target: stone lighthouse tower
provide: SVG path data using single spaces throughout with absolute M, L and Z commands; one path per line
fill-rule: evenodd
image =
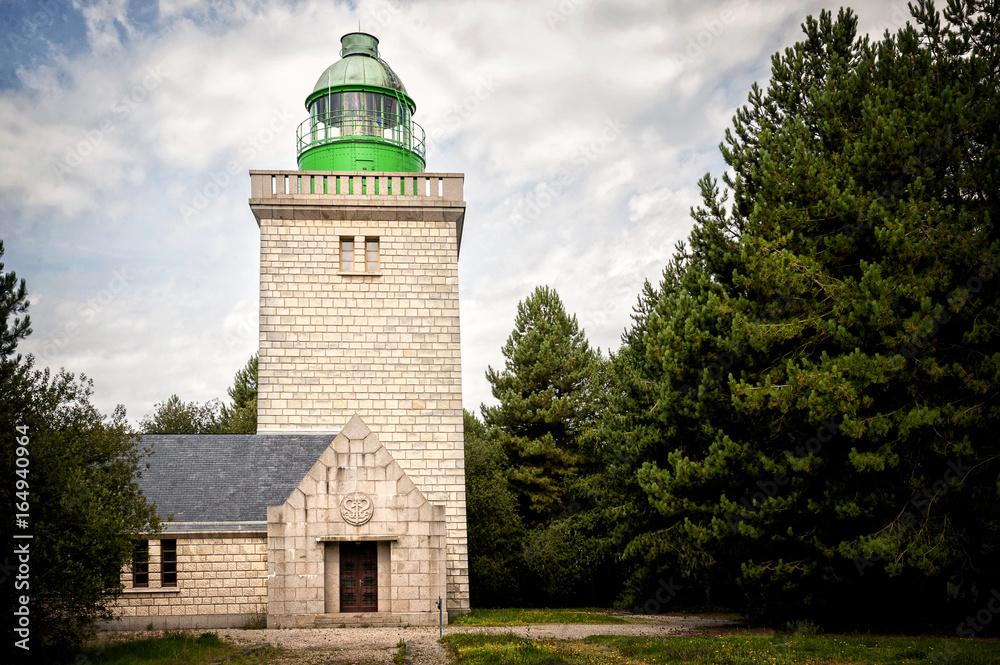
M 465 211 L 462 174 L 425 172 L 425 131 L 412 119 L 417 107 L 399 78 L 379 55 L 377 38 L 359 31 L 342 37 L 341 59 L 324 71 L 305 101 L 309 117 L 297 128 L 298 171 L 251 171 L 251 208 L 260 228 L 260 298 L 258 435 L 288 435 L 289 446 L 301 435 L 330 435 L 331 445 L 283 506 L 268 508 L 268 616 L 278 626 L 352 623 L 426 623 L 437 620 L 437 598 L 442 597 L 449 616 L 469 609 L 457 265 Z

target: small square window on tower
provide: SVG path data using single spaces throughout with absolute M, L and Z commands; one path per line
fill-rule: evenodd
M 355 270 L 354 265 L 354 242 L 353 238 L 348 238 L 342 237 L 340 240 L 340 270 L 344 272 L 352 272 Z
M 366 238 L 365 271 L 371 273 L 378 272 L 380 267 L 379 242 L 379 238 Z

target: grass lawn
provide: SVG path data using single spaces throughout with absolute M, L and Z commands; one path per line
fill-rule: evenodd
M 604 610 L 587 608 L 570 610 L 566 609 L 511 609 L 474 609 L 470 613 L 457 616 L 450 621 L 450 625 L 481 626 L 507 626 L 541 624 L 623 624 L 633 622 L 624 618 L 607 614 Z
M 70 662 L 86 662 L 90 665 L 170 665 L 205 664 L 214 662 L 241 652 L 244 648 L 224 642 L 214 633 L 207 632 L 198 636 L 169 632 L 160 637 L 115 642 L 86 650 L 84 654 L 86 661 L 70 659 Z M 250 654 L 226 662 L 231 665 L 245 665 L 267 662 L 275 652 L 269 648 Z
M 961 641 L 956 639 L 916 637 L 824 636 L 798 637 L 735 636 L 729 637 L 659 637 L 596 636 L 581 640 L 530 640 L 510 635 L 454 634 L 444 638 L 450 652 L 458 665 L 499 665 L 510 663 L 521 665 L 628 665 L 651 664 L 719 665 L 845 665 L 859 663 L 870 665 L 993 665 L 1000 661 L 1000 640 Z

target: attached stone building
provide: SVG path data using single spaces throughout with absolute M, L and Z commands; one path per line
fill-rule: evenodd
M 416 107 L 398 78 L 378 55 L 378 39 L 361 32 L 343 37 L 342 59 L 326 70 L 305 102 L 310 115 L 298 130 L 299 171 L 251 171 L 251 208 L 261 232 L 258 433 L 252 436 L 148 435 L 155 451 L 141 487 L 171 521 L 123 578 L 122 619 L 128 627 L 215 627 L 239 625 L 255 614 L 265 613 L 270 627 L 436 623 L 440 597 L 449 617 L 469 610 L 457 264 L 465 211 L 462 174 L 424 173 L 424 131 L 411 120 Z

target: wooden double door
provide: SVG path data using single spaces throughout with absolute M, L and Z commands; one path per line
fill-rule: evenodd
M 378 612 L 377 542 L 341 542 L 339 556 L 339 574 L 340 612 Z

